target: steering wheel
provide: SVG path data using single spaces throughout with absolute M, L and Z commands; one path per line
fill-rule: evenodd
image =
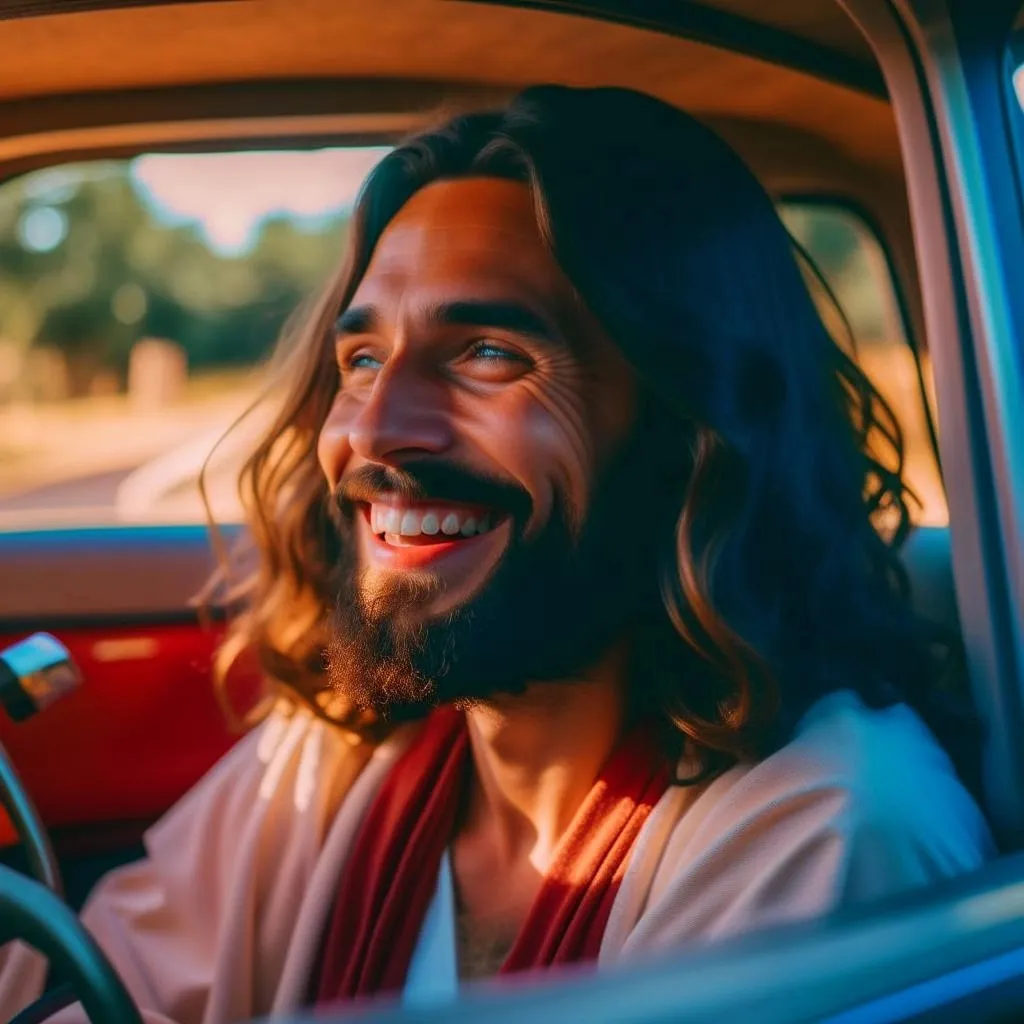
M 16 939 L 24 941 L 42 954 L 70 980 L 67 985 L 45 996 L 21 1012 L 11 1024 L 25 1024 L 42 1021 L 70 1003 L 79 1000 L 93 1024 L 143 1024 L 141 1015 L 111 964 L 68 906 L 44 885 L 28 879 L 7 867 L 0 867 L 0 944 Z
M 32 880 L 0 864 L 0 945 L 20 939 L 45 956 L 69 981 L 19 1013 L 10 1024 L 37 1024 L 74 1001 L 80 1001 L 93 1024 L 142 1024 L 142 1016 L 111 964 L 62 898 L 61 879 L 48 834 L 7 753 L 0 744 L 0 801 L 27 853 Z M 21 720 L 43 709 L 78 683 L 78 676 L 68 651 L 49 634 L 38 634 L 0 654 L 0 701 L 14 720 Z

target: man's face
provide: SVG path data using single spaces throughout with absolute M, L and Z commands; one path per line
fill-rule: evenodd
M 511 181 L 477 178 L 433 183 L 415 195 L 385 229 L 350 305 L 339 318 L 336 345 L 342 383 L 320 437 L 317 453 L 336 502 L 344 558 L 337 568 L 337 607 L 327 667 L 333 684 L 361 704 L 381 709 L 477 698 L 586 670 L 620 637 L 633 586 L 628 579 L 645 544 L 645 496 L 638 492 L 638 452 L 634 450 L 637 392 L 632 370 L 594 317 L 585 310 L 539 236 L 530 190 Z M 654 575 L 646 558 L 644 578 Z

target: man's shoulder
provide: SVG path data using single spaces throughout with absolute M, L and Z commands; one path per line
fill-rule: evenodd
M 920 717 L 904 703 L 881 708 L 869 708 L 854 691 L 842 690 L 824 696 L 805 714 L 787 745 L 757 767 L 754 777 L 784 787 L 804 786 L 817 791 L 831 791 L 842 795 L 842 804 L 851 828 L 868 825 L 888 825 L 898 830 L 964 815 L 980 818 L 980 812 L 958 778 L 952 762 Z
M 646 838 L 638 847 L 608 948 L 621 950 L 669 948 L 682 943 L 719 939 L 776 924 L 821 916 L 847 905 L 873 900 L 976 869 L 994 852 L 983 815 L 960 782 L 948 757 L 916 714 L 906 706 L 870 709 L 852 692 L 836 692 L 820 700 L 801 721 L 789 743 L 760 762 L 736 766 L 700 789 L 672 788 L 649 819 Z
M 834 843 L 841 851 L 846 886 L 860 893 L 886 886 L 886 878 L 896 875 L 909 882 L 959 873 L 979 864 L 992 853 L 992 843 L 984 816 L 960 780 L 948 756 L 916 713 L 904 704 L 871 709 L 852 691 L 839 691 L 825 696 L 806 713 L 788 744 L 758 764 L 737 769 L 734 780 L 724 779 L 723 810 L 733 801 L 748 810 L 751 826 L 761 825 L 768 833 L 794 832 L 804 825 L 809 843 Z
M 839 691 L 822 698 L 805 716 L 786 745 L 760 762 L 738 765 L 698 792 L 670 794 L 664 816 L 673 821 L 662 859 L 662 873 L 718 871 L 722 864 L 742 876 L 757 876 L 759 886 L 774 876 L 779 887 L 798 886 L 809 870 L 818 874 L 817 887 L 823 903 L 841 903 L 972 870 L 993 854 L 993 844 L 983 815 L 960 781 L 948 757 L 918 716 L 907 705 L 870 709 L 853 692 Z
M 238 836 L 272 819 L 279 824 L 290 818 L 289 828 L 295 828 L 298 819 L 309 819 L 313 832 L 322 833 L 324 820 L 330 817 L 374 751 L 350 740 L 346 734 L 305 708 L 283 699 L 245 735 L 149 830 L 146 845 L 159 848 L 169 836 L 183 830 L 193 834 L 201 831 L 209 842 L 218 836 L 235 845 Z

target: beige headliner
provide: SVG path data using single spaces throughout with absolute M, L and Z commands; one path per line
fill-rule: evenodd
M 33 98 L 217 83 L 329 78 L 407 80 L 446 84 L 449 92 L 473 86 L 513 87 L 541 80 L 583 85 L 620 84 L 643 89 L 700 114 L 781 123 L 817 136 L 859 163 L 897 171 L 899 162 L 895 129 L 887 102 L 752 58 L 654 32 L 568 15 L 438 0 L 223 0 L 214 2 L 53 15 L 0 22 L 0 137 L 32 131 Z M 835 5 L 824 0 L 789 2 L 772 5 L 773 21 L 852 56 L 866 57 L 859 36 Z M 759 17 L 755 0 L 718 0 L 718 6 Z

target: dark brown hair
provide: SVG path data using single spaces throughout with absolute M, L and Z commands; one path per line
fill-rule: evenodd
M 339 552 L 315 445 L 339 383 L 331 342 L 334 320 L 349 302 L 383 230 L 409 197 L 432 181 L 475 175 L 520 180 L 532 190 L 539 226 L 557 261 L 635 369 L 649 400 L 663 409 L 673 450 L 686 454 L 675 531 L 664 538 L 659 573 L 662 609 L 638 643 L 638 661 L 655 708 L 668 728 L 691 739 L 711 766 L 763 755 L 785 740 L 799 716 L 825 692 L 852 688 L 872 707 L 908 700 L 942 733 L 936 685 L 955 657 L 955 644 L 939 628 L 920 619 L 910 607 L 908 579 L 896 551 L 910 528 L 901 432 L 890 407 L 825 328 L 802 276 L 794 247 L 767 193 L 730 147 L 700 122 L 652 98 L 622 89 L 579 90 L 547 86 L 526 90 L 504 110 L 458 117 L 412 138 L 385 157 L 366 182 L 351 222 L 346 265 L 279 352 L 271 374 L 279 401 L 277 416 L 242 473 L 241 488 L 258 563 L 228 595 L 236 616 L 222 654 L 221 671 L 243 650 L 255 651 L 267 678 L 357 732 L 383 728 L 343 707 L 331 706 L 322 671 L 330 572 Z

